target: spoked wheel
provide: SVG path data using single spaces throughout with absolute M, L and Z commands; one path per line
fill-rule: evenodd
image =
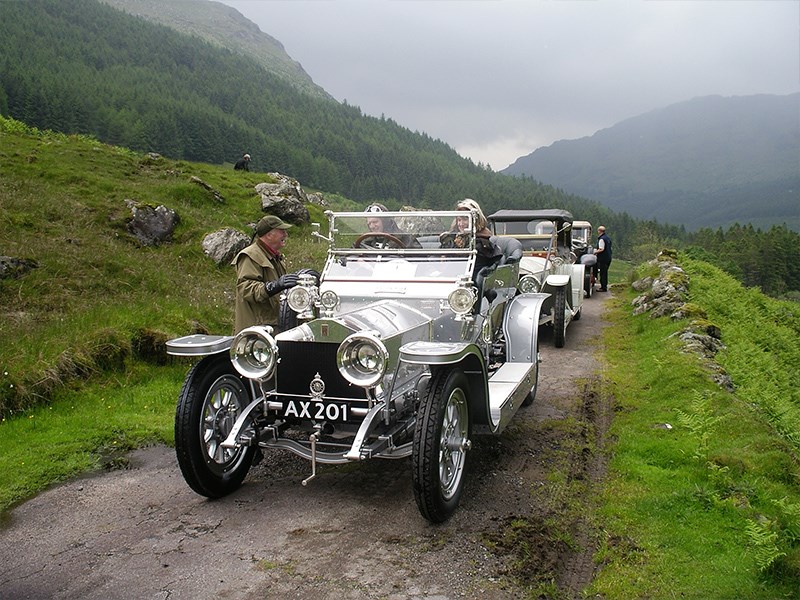
M 250 396 L 242 380 L 233 367 L 227 353 L 205 357 L 189 371 L 180 393 L 175 422 L 175 446 L 179 466 L 188 485 L 197 493 L 210 498 L 217 498 L 229 494 L 240 486 L 250 468 L 257 447 L 223 448 L 221 444 L 230 432 L 236 419 L 249 403 Z
M 456 368 L 438 370 L 433 376 L 425 394 L 421 401 L 414 436 L 412 457 L 414 494 L 421 514 L 432 523 L 441 523 L 448 519 L 458 506 L 463 489 L 465 467 L 469 448 L 470 420 L 466 377 L 462 371 Z
M 564 346 L 566 333 L 566 287 L 561 287 L 556 289 L 553 310 L 553 334 L 555 347 L 560 348 Z
M 363 234 L 357 238 L 353 245 L 354 248 L 377 249 L 382 249 L 386 248 L 395 249 L 401 249 L 406 248 L 405 243 L 397 237 L 389 233 L 381 232 L 373 232 Z

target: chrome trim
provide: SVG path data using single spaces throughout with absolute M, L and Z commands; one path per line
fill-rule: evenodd
M 344 456 L 350 461 L 362 460 L 369 457 L 362 455 L 361 449 L 371 430 L 375 428 L 380 421 L 382 412 L 385 405 L 384 401 L 374 405 L 362 422 L 352 444 L 350 449 Z
M 240 414 L 236 420 L 228 436 L 220 445 L 224 448 L 235 448 L 240 445 L 237 438 L 245 422 L 250 416 L 253 411 L 264 401 L 263 398 L 258 398 L 250 403 Z

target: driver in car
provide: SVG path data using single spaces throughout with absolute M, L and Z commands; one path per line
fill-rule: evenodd
M 379 216 L 375 213 L 389 212 L 383 204 L 373 203 L 365 209 L 365 213 L 372 213 L 366 220 L 367 226 L 372 233 L 378 234 L 375 239 L 375 243 L 369 244 L 377 248 L 394 247 L 389 238 L 383 239 L 379 239 L 380 234 L 387 234 L 396 238 L 401 242 L 405 248 L 421 248 L 421 245 L 414 235 L 403 233 L 392 218 Z

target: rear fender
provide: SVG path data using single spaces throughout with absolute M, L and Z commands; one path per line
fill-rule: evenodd
M 536 362 L 538 358 L 538 326 L 543 303 L 551 296 L 546 293 L 531 293 L 516 296 L 510 303 L 506 311 L 503 325 L 506 341 L 506 356 L 508 362 Z

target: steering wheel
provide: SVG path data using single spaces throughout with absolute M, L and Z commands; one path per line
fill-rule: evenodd
M 402 240 L 389 233 L 381 232 L 370 232 L 361 235 L 356 239 L 353 245 L 354 248 L 377 249 L 387 248 L 402 249 L 407 247 Z

